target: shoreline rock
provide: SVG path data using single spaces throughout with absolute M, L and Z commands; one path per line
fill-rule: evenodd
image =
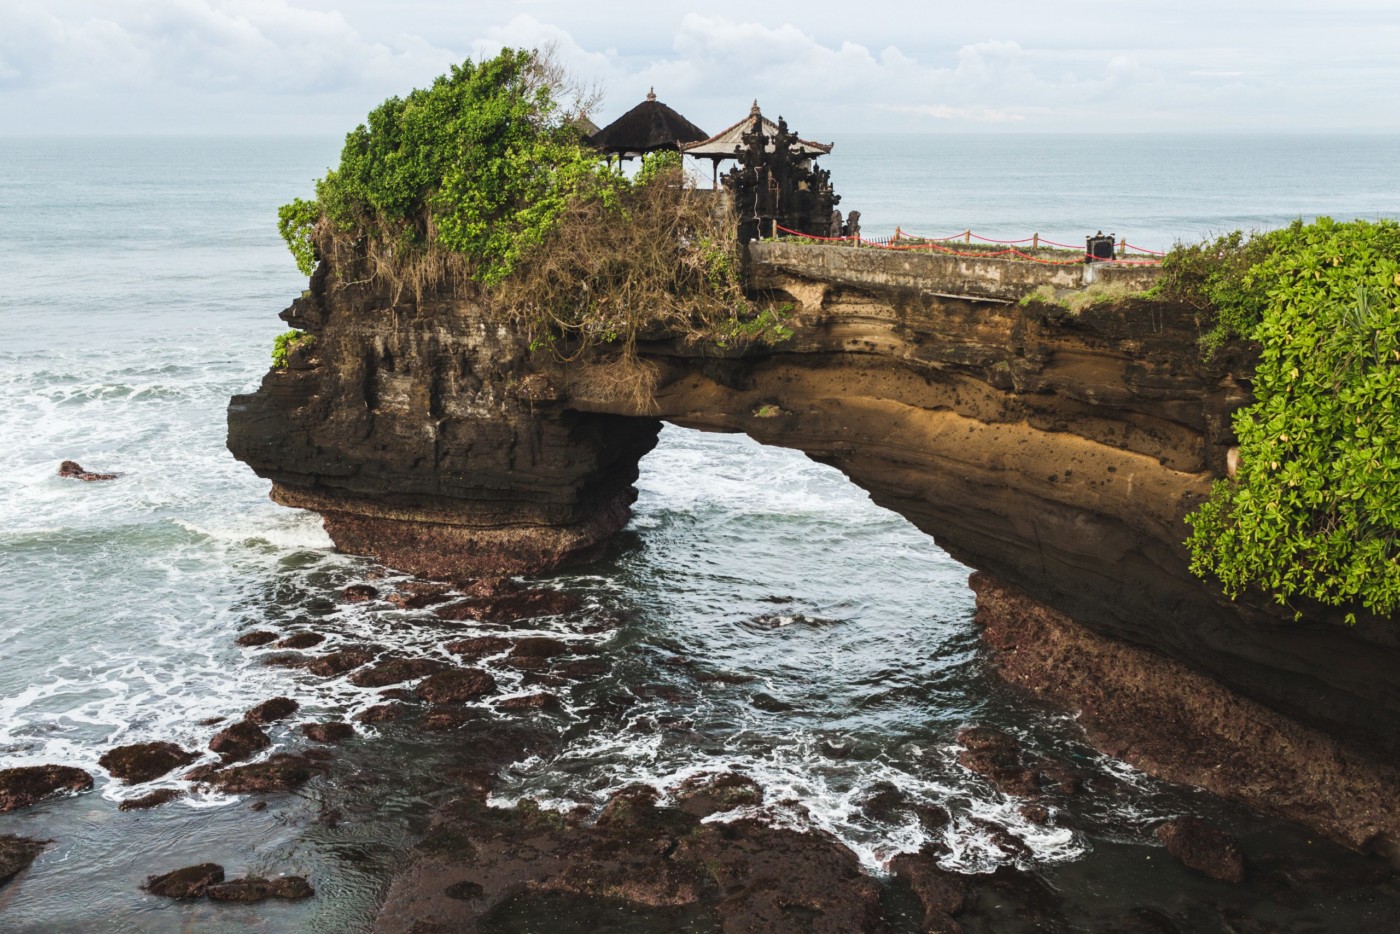
M 122 746 L 111 749 L 98 760 L 98 764 L 107 770 L 114 778 L 133 785 L 153 780 L 199 759 L 199 754 L 184 749 L 176 744 L 168 742 L 150 742 Z
M 79 793 L 89 790 L 94 786 L 92 776 L 84 770 L 73 767 L 57 765 L 44 765 L 11 768 L 0 770 L 0 814 L 30 807 L 42 801 L 68 793 Z

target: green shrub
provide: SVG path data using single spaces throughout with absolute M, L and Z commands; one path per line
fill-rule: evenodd
M 290 352 L 293 348 L 304 346 L 309 347 L 315 342 L 315 335 L 294 329 L 277 336 L 274 340 L 274 345 L 272 353 L 272 364 L 274 368 L 281 369 L 287 366 Z
M 1240 466 L 1235 479 L 1216 482 L 1209 500 L 1188 518 L 1193 572 L 1217 577 L 1232 598 L 1251 587 L 1263 588 L 1282 604 L 1301 598 L 1388 615 L 1400 607 L 1400 225 L 1392 221 L 1338 223 L 1322 218 L 1245 242 L 1232 239 L 1228 249 L 1248 252 L 1248 265 L 1235 253 L 1216 271 L 1193 259 L 1191 277 L 1218 306 L 1217 332 L 1256 340 L 1262 348 L 1254 379 L 1255 404 L 1236 413 L 1234 424 L 1240 443 Z
M 320 208 L 317 202 L 298 198 L 278 209 L 278 229 L 294 258 L 298 268 L 304 275 L 311 276 L 318 258 L 314 244 L 314 230 L 320 215 Z

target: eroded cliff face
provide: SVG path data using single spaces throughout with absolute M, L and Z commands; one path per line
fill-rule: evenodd
M 269 480 L 278 502 L 317 510 L 338 546 L 426 576 L 459 577 L 541 570 L 594 554 L 626 521 L 639 459 L 651 448 L 662 421 L 708 430 L 745 432 L 761 442 L 793 448 L 840 469 L 881 504 L 905 516 L 959 560 L 1096 634 L 1160 654 L 1373 760 L 1400 760 L 1400 654 L 1391 627 L 1374 619 L 1349 629 L 1319 615 L 1299 622 L 1263 602 L 1233 604 L 1189 573 L 1183 519 L 1226 469 L 1231 412 L 1248 401 L 1249 361 L 1227 353 L 1202 363 L 1193 309 L 1131 299 L 1072 313 L 1056 305 L 1017 303 L 1037 285 L 1083 287 L 1084 269 L 790 244 L 753 244 L 749 283 L 760 300 L 793 307 L 793 337 L 776 347 L 718 350 L 658 339 L 639 348 L 653 388 L 650 398 L 627 391 L 638 375 L 608 362 L 566 364 L 528 349 L 503 313 L 479 297 L 417 300 L 367 283 L 363 270 L 321 270 L 285 319 L 318 335 L 315 345 L 231 404 L 229 447 Z M 1151 275 L 1119 268 L 1099 273 L 1141 289 Z

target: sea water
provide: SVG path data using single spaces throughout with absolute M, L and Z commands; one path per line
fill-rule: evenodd
M 224 718 L 276 694 L 299 700 L 298 719 L 272 729 L 278 748 L 300 748 L 299 722 L 347 717 L 383 700 L 373 691 L 265 665 L 233 639 L 254 628 L 317 630 L 334 645 L 370 641 L 441 658 L 444 633 L 429 614 L 339 601 L 339 590 L 376 572 L 370 562 L 334 553 L 315 516 L 271 505 L 267 486 L 224 449 L 226 400 L 257 385 L 282 324 L 275 315 L 306 286 L 275 232 L 276 205 L 310 191 L 339 150 L 336 139 L 114 138 L 0 139 L 0 609 L 0 767 L 62 762 L 94 773 L 95 791 L 0 817 L 0 832 L 55 840 L 27 874 L 0 891 L 0 927 L 9 930 L 362 929 L 440 792 L 434 777 L 462 756 L 449 737 L 361 726 L 334 788 L 318 782 L 252 811 L 252 798 L 199 792 L 150 812 L 119 813 L 117 803 L 178 779 L 132 789 L 109 779 L 96 761 L 112 745 L 163 739 L 201 750 Z M 1178 812 L 1221 816 L 1249 833 L 1294 834 L 1203 797 L 1155 782 L 1086 748 L 1069 717 L 1028 704 L 999 684 L 979 658 L 966 570 L 832 469 L 747 439 L 668 428 L 643 465 L 634 520 L 603 561 L 537 582 L 584 596 L 583 614 L 538 622 L 538 632 L 592 646 L 614 661 L 608 675 L 566 690 L 551 749 L 508 767 L 496 792 L 499 804 L 530 795 L 556 807 L 598 806 L 616 788 L 644 781 L 666 794 L 691 775 L 731 768 L 765 786 L 767 819 L 836 834 L 873 873 L 935 833 L 911 818 L 872 819 L 860 805 L 883 782 L 954 815 L 940 834 L 950 866 L 977 871 L 1016 861 L 1053 872 L 1089 919 L 1150 898 L 1188 899 L 1192 880 L 1149 873 L 1152 824 Z M 1073 244 L 1101 229 L 1150 250 L 1236 228 L 1268 228 L 1325 213 L 1339 218 L 1400 216 L 1396 138 L 1292 137 L 859 136 L 841 139 L 825 167 L 869 234 L 1041 236 Z M 956 764 L 954 735 L 971 722 L 1002 727 L 1028 745 L 1117 778 L 1118 794 L 1087 799 L 1071 821 L 1032 825 L 1011 800 Z M 308 873 L 322 896 L 307 904 L 237 907 L 167 903 L 138 891 L 145 875 L 211 859 L 239 873 Z M 121 478 L 87 485 L 55 476 L 64 458 Z M 1009 829 L 1023 848 L 1013 853 L 986 832 L 986 820 Z M 1267 898 L 1244 892 L 1241 910 L 1268 915 Z M 602 702 L 622 690 L 643 698 L 622 710 Z M 517 674 L 496 668 L 506 690 L 524 691 Z

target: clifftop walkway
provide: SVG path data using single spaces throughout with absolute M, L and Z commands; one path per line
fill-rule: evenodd
M 1031 261 L 1004 251 L 959 251 L 929 248 L 930 244 L 899 242 L 894 244 L 844 238 L 785 237 L 777 240 L 753 241 L 748 246 L 751 261 L 750 284 L 760 288 L 776 276 L 787 274 L 822 282 L 858 287 L 887 287 L 906 288 L 950 298 L 1012 303 L 1046 287 L 1059 291 L 1079 291 L 1093 285 L 1116 286 L 1125 293 L 1142 292 L 1156 283 L 1160 275 L 1159 264 L 1133 261 L 1084 261 L 1083 255 L 1072 261 Z

